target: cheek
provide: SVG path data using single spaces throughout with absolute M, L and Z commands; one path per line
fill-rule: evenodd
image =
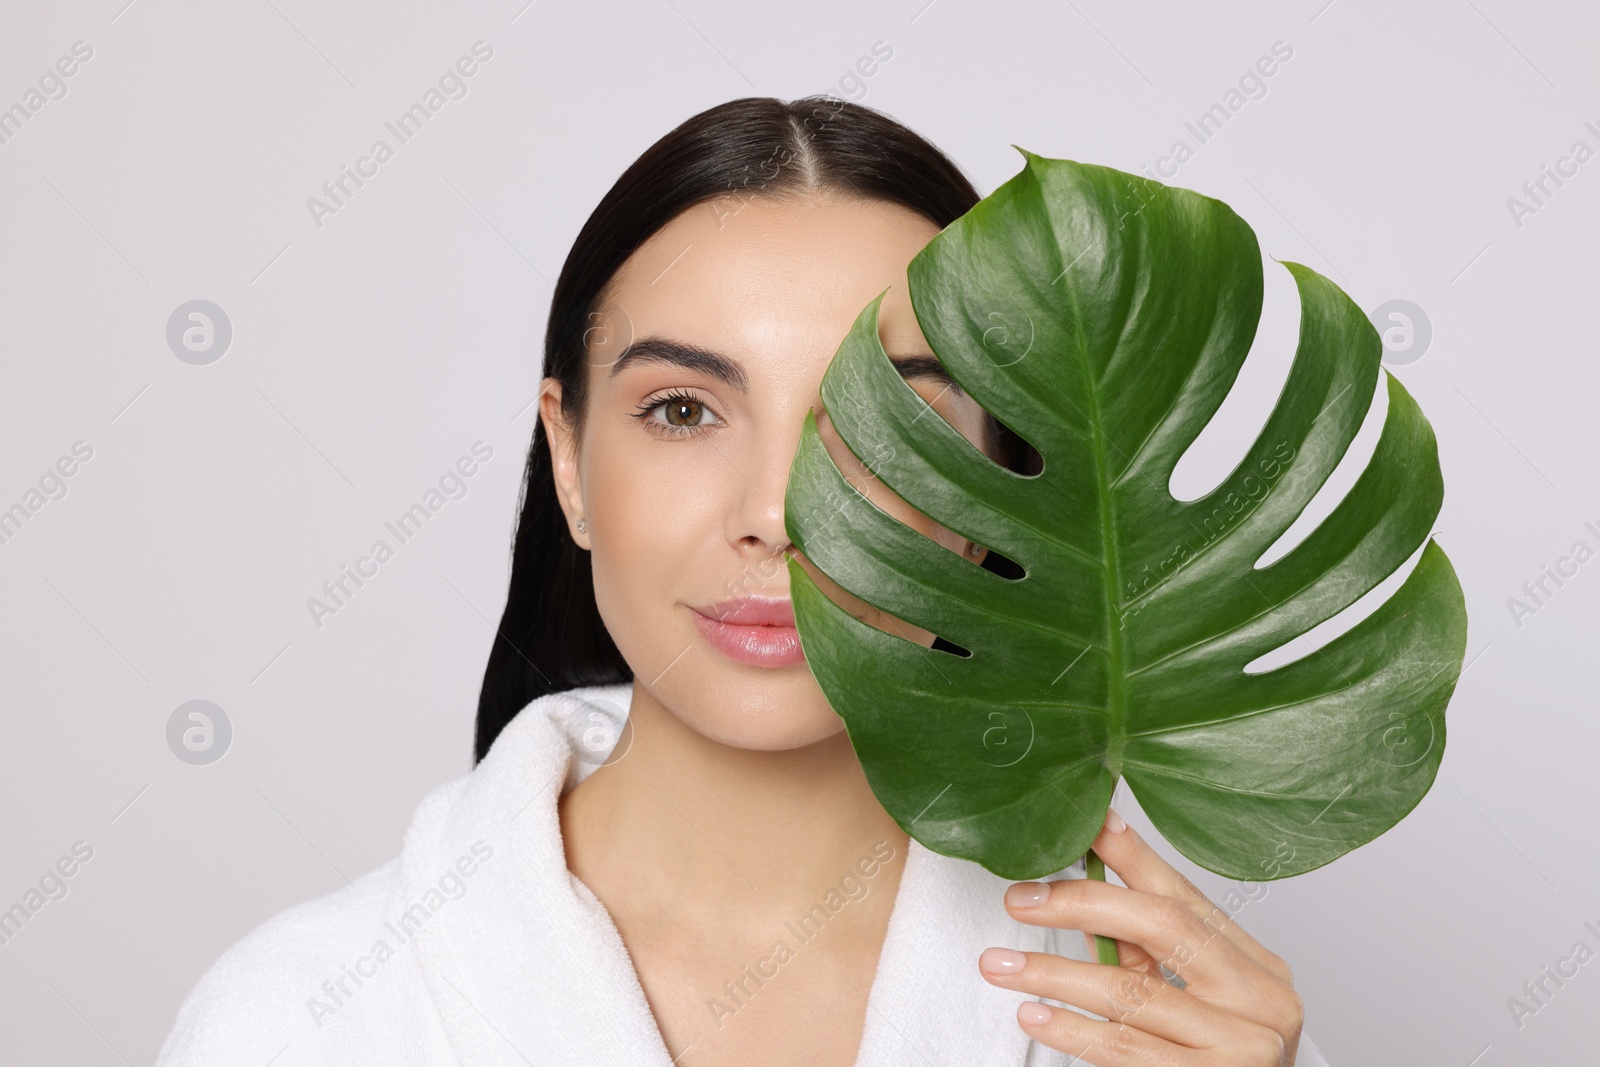
M 597 609 L 624 658 L 641 673 L 668 661 L 680 650 L 687 618 L 678 602 L 717 598 L 719 590 L 708 587 L 706 552 L 716 527 L 720 488 L 690 448 L 631 442 L 626 433 L 599 434 L 584 443 L 587 451 L 581 472 L 586 513 L 591 528 L 591 561 Z

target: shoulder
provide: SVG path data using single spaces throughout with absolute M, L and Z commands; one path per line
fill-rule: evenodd
M 203 974 L 182 1004 L 157 1060 L 157 1067 L 241 1061 L 259 1053 L 263 1063 L 304 1035 L 313 1035 L 325 1029 L 327 1021 L 366 997 L 369 1005 L 394 994 L 402 983 L 374 983 L 365 989 L 354 984 L 351 971 L 372 969 L 362 962 L 379 938 L 400 884 L 398 856 L 332 893 L 288 908 L 261 923 L 227 949 Z

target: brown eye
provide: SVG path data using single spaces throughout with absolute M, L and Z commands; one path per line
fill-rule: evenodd
M 689 394 L 672 394 L 665 397 L 655 398 L 642 403 L 635 415 L 648 424 L 653 433 L 666 435 L 691 435 L 709 429 L 721 421 L 704 402 Z M 659 411 L 661 418 L 655 417 Z
M 676 426 L 690 426 L 697 425 L 699 421 L 699 416 L 705 412 L 705 406 L 698 401 L 688 400 L 676 400 L 666 402 L 662 406 L 666 414 L 666 421 L 670 424 Z

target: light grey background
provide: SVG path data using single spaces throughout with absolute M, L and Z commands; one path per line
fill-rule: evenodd
M 1 908 L 16 902 L 79 840 L 94 854 L 0 953 L 0 1061 L 110 1065 L 151 1060 L 182 997 L 223 949 L 277 910 L 330 891 L 395 855 L 412 807 L 429 788 L 467 770 L 476 690 L 505 590 L 509 541 L 552 281 L 581 222 L 614 178 L 649 143 L 697 110 L 734 97 L 835 91 L 892 113 L 946 149 L 987 193 L 1021 167 L 1012 147 L 1141 172 L 1183 138 L 1197 151 L 1169 181 L 1226 200 L 1255 227 L 1265 253 L 1324 271 L 1366 309 L 1403 298 L 1425 309 L 1435 336 L 1422 358 L 1394 367 L 1437 429 L 1448 492 L 1436 535 L 1461 575 L 1471 613 L 1467 669 L 1450 709 L 1450 745 L 1434 790 L 1397 829 L 1331 866 L 1271 888 L 1238 919 L 1295 966 L 1312 1036 L 1335 1065 L 1579 1063 L 1600 1010 L 1600 962 L 1588 963 L 1518 1028 L 1506 1002 L 1600 926 L 1594 795 L 1600 561 L 1589 562 L 1520 621 L 1507 603 L 1581 540 L 1600 550 L 1594 411 L 1599 160 L 1589 161 L 1519 226 L 1507 202 L 1580 139 L 1600 149 L 1599 18 L 1591 5 L 1472 0 L 1400 5 L 1358 0 L 1223 5 L 936 1 L 762 5 L 705 0 L 317 4 L 304 0 L 114 0 L 28 5 L 7 0 L 0 35 L 0 108 L 17 103 L 78 40 L 94 53 L 0 150 L 0 509 L 18 503 L 79 440 L 94 454 L 0 551 Z M 1298 314 L 1286 271 L 1267 260 L 1267 312 L 1228 433 L 1210 435 L 1183 473 L 1192 496 L 1236 460 L 1283 379 Z M 337 614 L 315 625 L 306 604 L 481 439 L 494 456 Z M 314 223 L 306 202 L 376 139 L 480 38 L 494 55 L 336 214 Z M 168 749 L 168 718 L 191 699 L 223 708 L 234 736 L 223 759 L 197 767 Z M 165 338 L 175 308 L 212 300 L 231 320 L 231 347 L 209 366 L 179 360 Z M 1207 144 L 1185 129 L 1280 40 L 1294 52 Z M 840 79 L 881 40 L 894 55 L 859 83 Z M 1374 420 L 1336 480 L 1346 487 L 1373 446 Z M 1214 896 L 1228 883 L 1196 870 Z

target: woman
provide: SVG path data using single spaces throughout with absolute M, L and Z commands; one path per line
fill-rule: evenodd
M 580 231 L 555 288 L 546 341 L 546 367 L 515 543 L 508 599 L 479 698 L 475 770 L 424 799 L 397 858 L 345 889 L 281 914 L 229 949 L 186 1000 L 159 1064 L 316 1063 L 918 1064 L 1225 1064 L 1231 1067 L 1322 1062 L 1300 1043 L 1302 1009 L 1285 966 L 1111 813 L 1094 847 L 1126 887 L 1085 880 L 1080 864 L 1044 881 L 1010 885 L 975 864 L 934 854 L 907 836 L 874 798 L 843 727 L 802 660 L 787 594 L 790 557 L 862 620 L 933 648 L 940 638 L 876 611 L 833 584 L 786 540 L 785 481 L 808 410 L 844 473 L 881 507 L 980 566 L 1005 565 L 896 499 L 839 442 L 818 402 L 821 375 L 857 313 L 881 291 L 880 337 L 903 377 L 937 413 L 996 461 L 1022 471 L 1038 458 L 946 377 L 919 330 L 906 289 L 906 264 L 930 238 L 977 202 L 979 194 L 939 150 L 881 113 L 835 99 L 738 99 L 696 115 L 653 145 L 619 179 Z M 1091 933 L 1117 938 L 1122 966 L 1092 963 Z

